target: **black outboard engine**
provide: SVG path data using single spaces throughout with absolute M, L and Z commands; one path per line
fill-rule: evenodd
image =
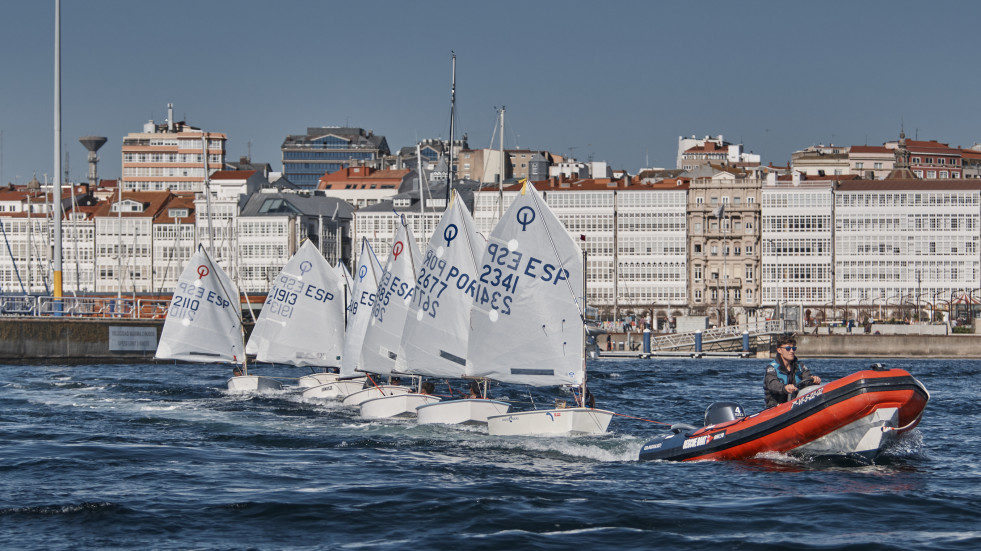
M 719 424 L 746 417 L 744 410 L 738 403 L 732 402 L 714 402 L 705 410 L 704 421 L 705 426 Z

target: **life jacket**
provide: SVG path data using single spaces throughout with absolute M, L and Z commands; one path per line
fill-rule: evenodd
M 783 371 L 778 361 L 775 360 L 771 362 L 770 366 L 774 368 L 777 376 L 782 381 L 784 385 L 790 384 L 790 374 Z M 792 372 L 794 376 L 794 380 L 793 384 L 797 387 L 802 380 L 802 373 L 805 368 L 802 364 L 795 360 L 792 365 L 795 368 Z

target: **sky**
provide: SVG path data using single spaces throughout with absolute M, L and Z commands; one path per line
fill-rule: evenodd
M 109 137 L 100 152 L 99 176 L 119 177 L 122 138 L 150 120 L 164 122 L 167 103 L 174 103 L 175 117 L 203 130 L 227 133 L 227 159 L 248 155 L 281 171 L 281 145 L 285 137 L 318 126 L 359 126 L 385 136 L 392 151 L 424 138 L 449 138 L 451 52 L 457 53 L 456 137 L 465 133 L 472 148 L 491 147 L 498 107 L 505 106 L 505 147 L 545 150 L 583 160 L 605 161 L 632 174 L 646 167 L 674 168 L 679 136 L 721 135 L 772 164 L 788 164 L 792 152 L 815 144 L 880 145 L 905 130 L 907 137 L 968 147 L 981 140 L 980 114 L 973 106 L 981 85 L 981 72 L 974 67 L 981 10 L 980 2 L 840 1 L 609 1 L 562 0 L 477 2 L 431 1 L 334 2 L 317 0 L 62 0 L 62 141 L 73 182 L 87 180 L 86 150 L 77 141 L 83 134 Z M 34 175 L 54 177 L 54 0 L 7 0 L 0 4 L 0 182 L 24 184 Z

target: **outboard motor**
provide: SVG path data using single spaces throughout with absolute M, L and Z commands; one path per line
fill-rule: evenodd
M 704 421 L 705 426 L 711 425 L 715 425 L 746 417 L 744 410 L 738 403 L 732 402 L 714 402 L 705 410 Z

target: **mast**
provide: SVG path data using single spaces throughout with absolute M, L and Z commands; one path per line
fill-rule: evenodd
M 500 162 L 499 188 L 498 215 L 498 221 L 503 217 L 503 184 L 505 177 L 505 168 L 504 143 L 504 122 L 505 106 L 502 105 L 500 112 L 500 127 L 499 146 L 501 159 Z
M 421 147 L 417 142 L 417 173 L 419 184 L 419 200 L 420 216 L 424 217 L 425 214 L 423 200 L 424 202 L 423 193 L 423 172 L 421 164 Z M 449 183 L 447 189 L 449 194 Z
M 449 146 L 447 178 L 447 184 L 445 196 L 446 204 L 449 205 L 450 192 L 453 182 L 453 159 L 454 137 L 455 101 L 456 87 L 455 83 L 456 61 L 456 53 L 451 51 L 452 57 L 451 90 L 451 102 Z
M 61 0 L 55 0 L 55 33 L 54 118 L 54 135 L 55 147 L 54 158 L 53 214 L 54 223 L 53 276 L 55 311 L 60 314 L 61 307 L 60 300 L 62 296 L 62 252 L 61 197 L 61 140 L 62 136 L 61 117 L 61 52 L 60 29 Z
M 208 138 L 206 133 L 202 132 L 203 154 L 204 177 L 207 211 L 207 222 L 209 242 L 209 252 L 213 259 L 215 258 L 214 243 L 214 236 L 212 226 L 212 212 L 210 188 L 210 181 L 208 165 Z

